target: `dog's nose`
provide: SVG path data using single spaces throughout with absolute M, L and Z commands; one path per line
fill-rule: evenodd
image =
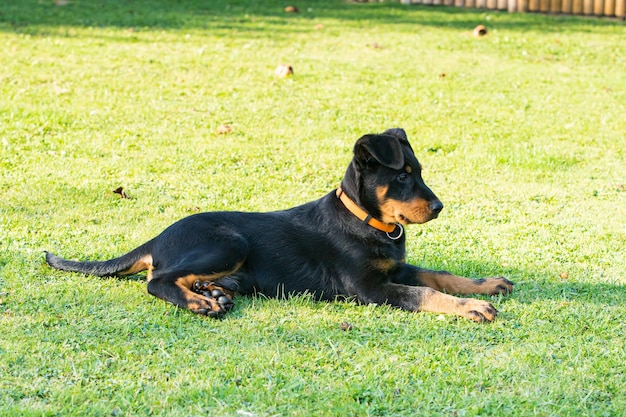
M 441 201 L 437 200 L 436 200 L 429 203 L 429 207 L 432 212 L 436 214 L 440 213 L 443 208 L 443 205 Z

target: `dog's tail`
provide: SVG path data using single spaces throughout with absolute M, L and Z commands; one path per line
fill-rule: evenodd
M 46 251 L 45 254 L 46 262 L 53 268 L 65 271 L 78 272 L 86 274 L 104 277 L 107 276 L 121 276 L 134 274 L 147 269 L 152 270 L 152 253 L 153 239 L 122 256 L 110 260 L 102 261 L 75 261 L 64 259 Z

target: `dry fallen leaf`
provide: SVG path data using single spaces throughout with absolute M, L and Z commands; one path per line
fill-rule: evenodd
M 112 191 L 114 192 L 112 193 L 119 194 L 122 199 L 130 199 L 130 198 L 123 188 L 121 186 Z
M 285 64 L 279 64 L 275 71 L 275 75 L 279 77 L 288 77 L 294 73 L 293 68 L 291 65 Z
M 299 11 L 299 9 L 295 6 L 291 5 L 293 6 L 289 6 L 285 7 L 284 11 L 288 13 L 298 13 Z
M 320 30 L 324 29 L 324 25 L 320 23 L 318 24 L 316 24 L 315 27 L 316 30 Z
M 485 36 L 487 33 L 487 28 L 483 25 L 479 25 L 475 27 L 473 31 L 473 35 L 477 37 Z
M 563 271 L 565 272 L 560 273 L 560 278 L 563 279 L 568 279 L 569 277 L 569 275 L 567 271 Z
M 341 325 L 341 330 L 346 331 L 352 330 L 353 328 L 352 324 L 351 324 L 347 322 L 343 322 Z
M 227 134 L 231 132 L 233 130 L 231 125 L 226 124 L 222 124 L 217 128 L 216 132 L 218 135 Z

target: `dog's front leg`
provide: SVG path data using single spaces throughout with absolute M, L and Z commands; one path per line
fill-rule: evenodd
M 462 295 L 474 294 L 491 295 L 504 295 L 512 292 L 514 283 L 502 277 L 496 277 L 477 279 L 472 279 L 454 275 L 445 271 L 433 271 L 419 268 L 415 266 L 406 264 L 403 268 L 401 272 L 394 277 L 393 282 L 409 285 L 429 287 L 446 293 Z
M 494 320 L 497 314 L 497 311 L 492 304 L 486 301 L 468 298 L 461 298 L 443 293 L 432 288 L 406 285 L 390 283 L 380 285 L 375 291 L 368 291 L 367 294 L 360 294 L 359 299 L 363 302 L 382 304 L 389 304 L 410 311 L 420 311 L 458 315 L 472 320 L 478 322 L 490 322 Z

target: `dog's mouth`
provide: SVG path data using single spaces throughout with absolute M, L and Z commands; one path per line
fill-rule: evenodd
M 431 213 L 429 214 L 425 214 L 420 216 L 416 216 L 412 218 L 410 218 L 402 214 L 398 214 L 395 216 L 396 220 L 395 223 L 399 223 L 403 225 L 414 224 L 423 224 L 430 221 L 435 219 L 438 217 L 438 213 Z
M 413 224 L 422 224 L 437 218 L 443 206 L 440 202 L 433 203 L 422 200 L 418 200 L 411 202 L 400 202 L 392 200 L 388 200 L 381 206 L 383 217 L 383 221 L 387 223 L 396 223 L 404 225 Z

